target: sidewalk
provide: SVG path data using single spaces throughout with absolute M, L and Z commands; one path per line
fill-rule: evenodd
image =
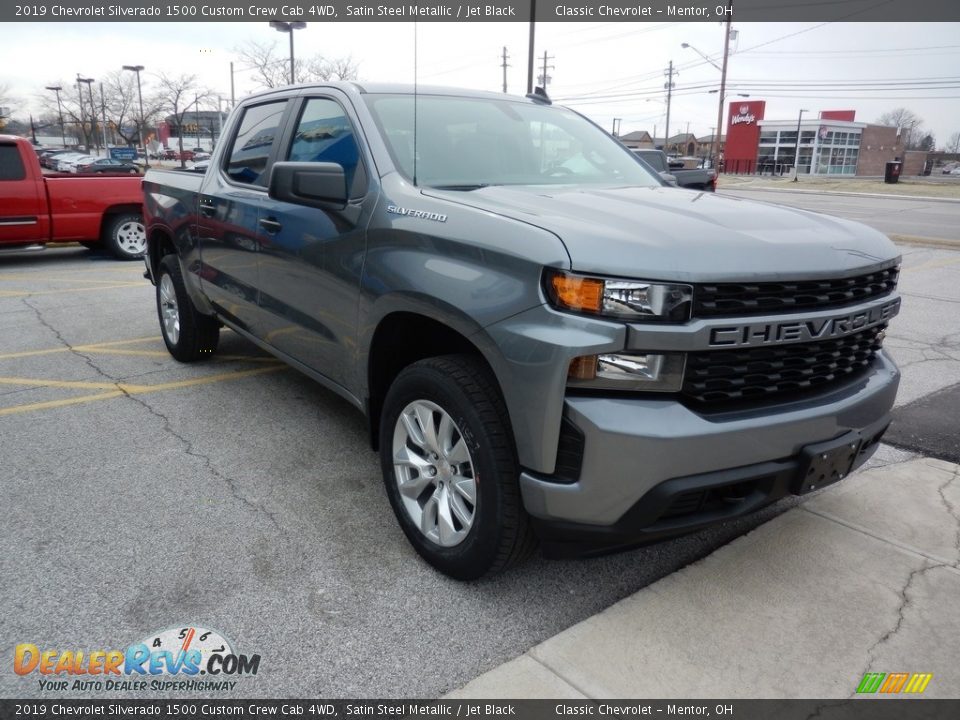
M 844 698 L 853 695 L 865 672 L 934 673 L 922 697 L 960 698 L 960 466 L 937 460 L 901 454 L 901 461 L 860 472 L 699 561 L 651 585 L 593 617 L 530 649 L 527 653 L 483 675 L 450 694 L 450 698 Z
M 802 177 L 796 183 L 786 177 L 721 175 L 718 184 L 718 190 L 723 191 L 755 190 L 852 196 L 859 196 L 952 203 L 960 202 L 960 179 L 936 180 L 912 178 L 903 179 L 895 184 L 885 184 L 881 178 L 855 177 L 850 178 Z

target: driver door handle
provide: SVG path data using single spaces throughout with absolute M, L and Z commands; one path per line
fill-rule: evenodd
M 265 229 L 269 233 L 274 234 L 278 232 L 282 229 L 282 224 L 273 217 L 259 219 L 259 225 Z

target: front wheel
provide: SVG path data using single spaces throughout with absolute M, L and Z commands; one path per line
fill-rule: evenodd
M 503 570 L 527 557 L 537 544 L 521 500 L 518 482 L 518 464 L 509 420 L 502 397 L 486 365 L 469 355 L 452 355 L 421 360 L 402 371 L 388 390 L 380 423 L 381 465 L 388 497 L 405 535 L 420 555 L 440 571 L 456 579 L 471 580 Z
M 202 314 L 197 311 L 187 293 L 179 262 L 175 255 L 166 255 L 159 264 L 159 275 L 156 288 L 156 299 L 159 320 L 164 341 L 171 355 L 180 362 L 190 362 L 209 357 L 216 350 L 219 339 L 219 323 L 215 318 Z
M 125 260 L 134 260 L 142 257 L 146 250 L 146 237 L 144 225 L 141 216 L 134 214 L 123 214 L 112 217 L 106 225 L 104 236 L 107 245 L 116 257 Z

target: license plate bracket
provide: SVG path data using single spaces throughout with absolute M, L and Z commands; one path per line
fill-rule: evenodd
M 835 483 L 848 475 L 859 453 L 861 439 L 858 433 L 852 432 L 832 440 L 805 446 L 800 451 L 800 467 L 793 489 L 794 494 L 802 495 Z

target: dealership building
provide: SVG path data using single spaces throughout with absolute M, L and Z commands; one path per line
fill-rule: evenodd
M 749 174 L 760 173 L 786 174 L 791 172 L 796 161 L 799 174 L 839 176 L 883 176 L 887 161 L 899 160 L 903 162 L 902 175 L 918 175 L 923 173 L 927 155 L 926 151 L 904 151 L 901 129 L 855 121 L 855 110 L 830 110 L 808 115 L 804 111 L 797 120 L 765 120 L 765 101 L 731 102 L 728 106 L 723 168 L 725 172 Z

